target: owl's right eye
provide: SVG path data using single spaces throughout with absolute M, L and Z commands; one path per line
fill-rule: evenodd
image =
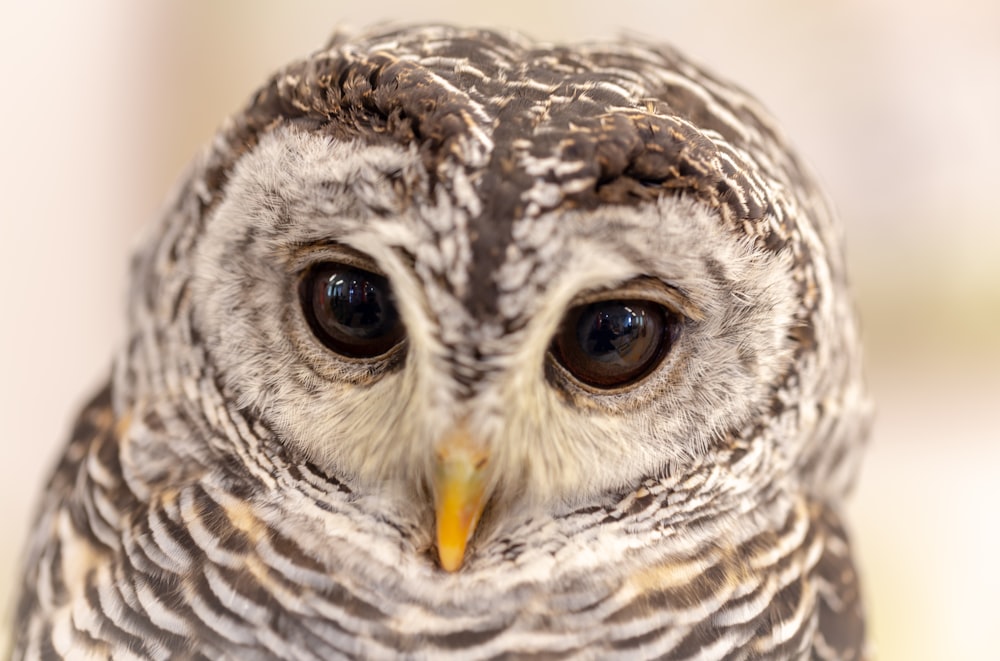
M 311 330 L 322 343 L 334 352 L 353 358 L 373 358 L 387 353 L 405 338 L 405 330 L 396 308 L 388 281 L 383 276 L 348 265 L 329 262 L 315 265 L 306 271 L 300 285 L 301 304 Z

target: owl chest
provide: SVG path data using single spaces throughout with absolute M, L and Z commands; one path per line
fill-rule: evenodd
M 93 557 L 90 571 L 63 574 L 76 583 L 71 602 L 56 616 L 65 646 L 85 635 L 105 645 L 144 649 L 150 658 L 185 650 L 215 658 L 334 658 L 340 655 L 368 658 L 490 658 L 501 655 L 549 654 L 580 657 L 683 658 L 700 649 L 706 658 L 755 658 L 766 649 L 782 649 L 781 659 L 805 654 L 818 624 L 817 582 L 812 575 L 822 543 L 806 530 L 806 545 L 764 567 L 760 550 L 747 545 L 733 554 L 682 552 L 660 537 L 663 553 L 633 553 L 623 544 L 570 541 L 557 548 L 543 540 L 525 540 L 544 551 L 499 554 L 452 575 L 439 570 L 430 557 L 408 557 L 404 545 L 382 543 L 351 533 L 350 519 L 340 520 L 343 530 L 331 536 L 314 531 L 309 542 L 291 537 L 288 529 L 259 520 L 254 523 L 225 508 L 194 507 L 192 496 L 183 494 L 122 532 L 119 548 Z M 82 538 L 68 545 L 62 557 L 81 557 Z

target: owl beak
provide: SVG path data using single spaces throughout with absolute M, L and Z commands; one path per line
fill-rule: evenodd
M 435 500 L 438 555 L 441 567 L 450 573 L 456 571 L 462 566 L 467 542 L 475 530 L 484 506 L 484 470 L 488 460 L 488 453 L 481 447 L 474 443 L 464 424 L 460 424 L 455 431 L 445 437 L 436 447 L 436 459 L 433 486 Z

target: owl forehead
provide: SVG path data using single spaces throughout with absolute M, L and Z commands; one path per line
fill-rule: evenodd
M 494 268 L 486 273 L 489 286 L 475 280 L 476 262 L 471 245 L 489 219 L 480 212 L 486 205 L 475 182 L 460 168 L 449 177 L 449 191 L 443 186 L 434 187 L 415 146 L 373 145 L 358 141 L 330 140 L 328 136 L 290 126 L 279 126 L 261 137 L 257 147 L 236 165 L 228 189 L 229 202 L 218 214 L 226 219 L 227 239 L 236 251 L 258 250 L 254 260 L 285 260 L 292 271 L 300 271 L 317 260 L 371 258 L 374 267 L 396 279 L 418 278 L 418 289 L 450 345 L 474 345 L 489 337 L 500 337 L 531 317 L 554 281 L 569 278 L 571 292 L 617 280 L 628 274 L 642 255 L 635 253 L 627 260 L 621 252 L 635 252 L 637 246 L 615 245 L 615 237 L 635 236 L 624 226 L 642 225 L 642 231 L 655 229 L 655 215 L 623 216 L 606 211 L 596 217 L 570 209 L 557 209 L 539 214 L 523 214 L 511 220 L 508 234 L 496 240 L 503 249 Z M 474 303 L 491 296 L 493 315 Z M 588 239 L 602 242 L 600 259 Z M 362 253 L 357 258 L 343 249 Z
M 290 126 L 352 150 L 352 157 L 333 164 L 343 205 L 353 203 L 357 214 L 371 219 L 371 228 L 392 226 L 392 214 L 409 207 L 409 220 L 420 219 L 419 235 L 407 234 L 405 222 L 397 224 L 397 248 L 413 250 L 415 263 L 429 265 L 428 279 L 448 289 L 440 300 L 458 299 L 468 324 L 495 335 L 523 322 L 527 303 L 556 265 L 564 238 L 578 230 L 562 220 L 613 207 L 637 207 L 680 194 L 699 200 L 736 233 L 753 235 L 776 250 L 788 242 L 794 222 L 771 193 L 784 190 L 780 144 L 751 116 L 734 117 L 737 101 L 672 52 L 629 43 L 606 43 L 568 48 L 539 45 L 516 35 L 434 26 L 337 37 L 326 50 L 277 74 L 223 133 L 207 177 L 209 185 L 229 178 L 236 161 L 280 128 Z

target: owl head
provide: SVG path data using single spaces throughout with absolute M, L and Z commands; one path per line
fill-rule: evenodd
M 135 259 L 128 345 L 117 364 L 114 406 L 133 420 L 130 470 L 136 483 L 179 482 L 209 470 L 268 474 L 268 455 L 310 466 L 428 536 L 443 569 L 458 570 L 474 545 L 542 513 L 576 510 L 664 475 L 714 480 L 720 497 L 752 499 L 771 488 L 839 497 L 851 483 L 866 417 L 855 322 L 846 287 L 840 237 L 814 182 L 758 103 L 662 46 L 622 40 L 560 49 L 513 34 L 430 26 L 337 36 L 325 49 L 278 72 L 227 122 L 193 166 Z M 181 420 L 185 431 L 164 444 L 156 430 Z

